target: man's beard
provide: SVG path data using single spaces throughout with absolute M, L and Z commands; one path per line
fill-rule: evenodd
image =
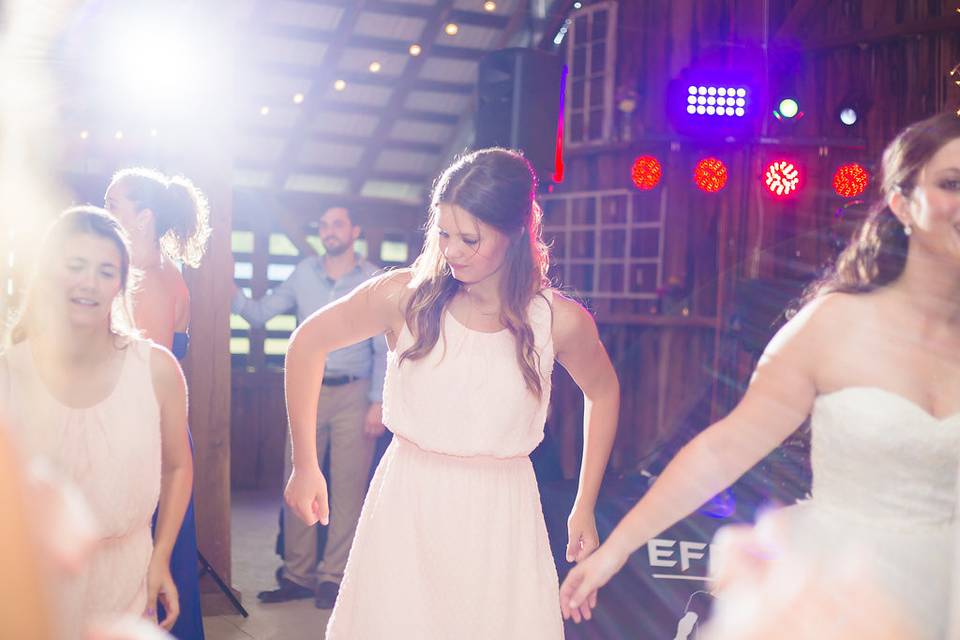
M 349 249 L 349 245 L 346 243 L 342 243 L 338 241 L 334 241 L 332 244 L 324 243 L 323 244 L 325 251 L 328 255 L 334 256 L 338 256 L 343 254 Z

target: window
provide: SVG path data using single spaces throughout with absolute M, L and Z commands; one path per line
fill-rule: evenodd
M 573 14 L 568 32 L 566 55 L 569 73 L 565 112 L 565 129 L 568 146 L 573 147 L 580 145 L 610 141 L 612 132 L 616 42 L 616 1 L 606 1 L 587 6 Z
M 622 189 L 561 194 L 542 197 L 545 239 L 551 247 L 551 277 L 561 284 L 572 288 L 585 297 L 615 299 L 655 299 L 662 280 L 663 236 L 666 196 L 666 188 L 653 192 L 641 192 Z

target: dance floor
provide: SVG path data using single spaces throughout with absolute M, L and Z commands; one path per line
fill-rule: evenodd
M 306 638 L 321 640 L 330 613 L 315 609 L 312 599 L 263 606 L 255 595 L 260 591 L 276 587 L 274 572 L 281 562 L 274 552 L 280 496 L 275 493 L 250 493 L 234 492 L 232 498 L 233 586 L 241 591 L 243 604 L 251 616 L 245 619 L 238 615 L 221 615 L 204 617 L 204 627 L 207 640 L 280 640 Z

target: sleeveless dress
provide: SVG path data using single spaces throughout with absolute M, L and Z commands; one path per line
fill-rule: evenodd
M 8 416 L 13 437 L 27 458 L 44 458 L 60 476 L 75 484 L 86 500 L 97 522 L 100 539 L 95 551 L 80 575 L 64 588 L 63 601 L 57 612 L 67 634 L 78 633 L 92 621 L 110 619 L 121 613 L 142 614 L 147 605 L 146 576 L 152 552 L 151 517 L 158 502 L 161 476 L 160 411 L 153 386 L 150 362 L 150 342 L 135 339 L 124 349 L 121 375 L 107 398 L 88 408 L 76 409 L 65 405 L 52 395 L 36 371 L 28 339 L 6 351 L 10 380 Z
M 399 334 L 395 351 L 389 352 L 384 393 L 384 421 L 395 437 L 378 466 L 365 501 L 338 598 L 327 628 L 327 640 L 375 640 L 391 638 L 556 640 L 563 637 L 556 570 L 549 545 L 532 465 L 528 455 L 542 439 L 554 358 L 549 291 L 533 299 L 528 312 L 539 360 L 544 393 L 538 398 L 527 390 L 516 357 L 514 337 L 507 331 L 486 333 L 470 330 L 445 311 L 441 336 L 433 350 L 424 359 L 399 363 L 399 356 L 414 343 L 408 327 Z
M 874 387 L 851 387 L 817 397 L 812 416 L 812 498 L 784 510 L 796 545 L 819 558 L 839 558 L 838 554 L 855 553 L 868 559 L 869 579 L 892 601 L 899 604 L 903 618 L 915 628 L 919 638 L 946 638 L 956 531 L 958 464 L 960 457 L 960 413 L 939 419 L 902 396 Z M 857 606 L 855 593 L 850 593 L 850 606 Z

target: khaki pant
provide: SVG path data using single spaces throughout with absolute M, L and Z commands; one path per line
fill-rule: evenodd
M 363 433 L 364 420 L 369 407 L 367 396 L 370 381 L 361 379 L 341 386 L 325 386 L 321 388 L 317 419 L 317 452 L 321 464 L 330 445 L 330 468 L 327 480 L 331 512 L 328 536 L 322 560 L 317 557 L 317 526 L 307 526 L 285 504 L 283 509 L 284 529 L 284 576 L 299 585 L 310 588 L 321 582 L 331 581 L 340 584 L 366 492 L 375 440 Z M 286 446 L 285 478 L 291 475 L 291 446 L 288 432 Z

